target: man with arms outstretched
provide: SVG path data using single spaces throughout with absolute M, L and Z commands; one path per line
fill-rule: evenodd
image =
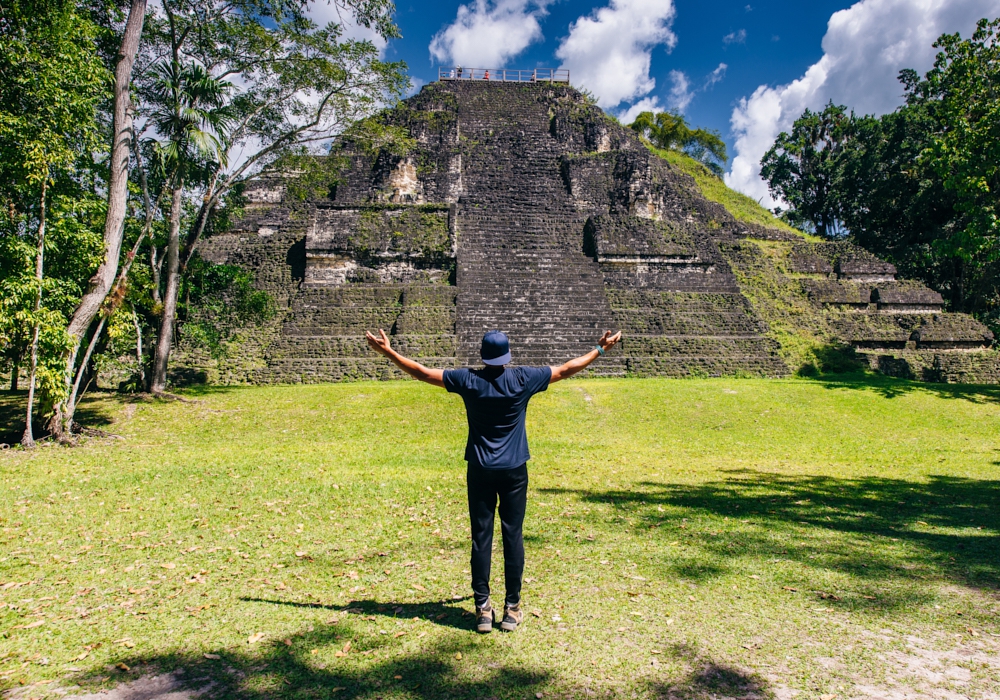
M 587 367 L 621 339 L 621 333 L 605 332 L 593 350 L 558 367 L 505 367 L 511 360 L 508 338 L 500 331 L 489 331 L 483 338 L 481 351 L 484 367 L 479 369 L 431 369 L 401 355 L 391 348 L 389 339 L 381 329 L 378 336 L 366 332 L 369 347 L 388 358 L 403 371 L 417 379 L 461 395 L 466 407 L 469 430 L 465 458 L 468 463 L 467 483 L 472 542 L 471 569 L 478 632 L 491 632 L 495 621 L 489 586 L 494 519 L 498 499 L 504 552 L 506 599 L 500 629 L 513 632 L 523 620 L 520 594 L 524 562 L 522 527 L 526 505 L 529 454 L 525 429 L 526 407 L 531 396 L 546 389 L 552 383 L 571 376 Z

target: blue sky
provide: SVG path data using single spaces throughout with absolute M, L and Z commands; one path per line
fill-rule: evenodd
M 761 83 L 782 84 L 794 80 L 822 56 L 821 42 L 831 13 L 854 4 L 846 0 L 819 1 L 807 3 L 784 0 L 752 0 L 752 5 L 742 1 L 676 0 L 676 17 L 671 26 L 678 40 L 672 51 L 661 45 L 652 51 L 651 74 L 657 83 L 652 95 L 658 95 L 665 104 L 672 85 L 669 75 L 671 70 L 684 71 L 695 87 L 722 63 L 727 65 L 725 77 L 693 98 L 685 111 L 691 122 L 717 130 L 731 141 L 729 118 L 737 99 L 750 95 Z M 403 0 L 397 4 L 397 20 L 405 38 L 391 43 L 386 53 L 386 58 L 406 60 L 412 76 L 428 82 L 436 79 L 438 62 L 431 57 L 428 47 L 433 36 L 455 20 L 459 2 L 421 2 Z M 544 40 L 532 45 L 522 54 L 509 61 L 509 68 L 557 67 L 562 62 L 554 56 L 559 43 L 567 36 L 570 24 L 579 17 L 607 4 L 603 2 L 563 0 L 548 7 L 548 15 L 540 20 Z M 735 35 L 727 42 L 723 41 L 727 35 Z
M 417 84 L 436 80 L 438 65 L 490 68 L 568 67 L 574 85 L 594 92 L 603 108 L 627 121 L 641 109 L 682 111 L 692 124 L 718 130 L 729 147 L 730 160 L 725 182 L 770 206 L 774 203 L 759 176 L 759 160 L 781 130 L 787 130 L 805 108 L 820 109 L 829 99 L 865 114 L 882 114 L 899 106 L 902 92 L 895 77 L 902 68 L 930 69 L 935 55 L 932 42 L 945 31 L 970 35 L 978 18 L 1000 16 L 1000 0 L 588 0 L 398 0 L 396 20 L 404 36 L 385 47 L 385 57 L 406 61 Z M 323 0 L 318 0 L 313 12 L 318 21 L 333 19 Z

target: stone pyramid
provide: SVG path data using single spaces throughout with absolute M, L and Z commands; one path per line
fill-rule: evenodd
M 282 180 L 260 181 L 250 188 L 244 216 L 229 233 L 207 240 L 203 256 L 255 270 L 258 286 L 272 293 L 280 313 L 267 327 L 244 330 L 221 361 L 189 349 L 178 357 L 178 368 L 215 382 L 318 382 L 399 376 L 387 362 L 369 352 L 362 338 L 366 329 L 385 328 L 398 349 L 433 367 L 477 364 L 482 333 L 497 328 L 510 335 L 515 364 L 558 364 L 591 348 L 604 329 L 623 329 L 624 341 L 590 373 L 617 376 L 783 376 L 801 369 L 801 348 L 848 347 L 871 366 L 888 373 L 938 381 L 1000 382 L 1000 367 L 989 330 L 968 316 L 944 312 L 941 296 L 918 283 L 897 280 L 893 266 L 850 244 L 818 242 L 784 227 L 742 221 L 704 195 L 693 177 L 651 152 L 640 140 L 567 84 L 442 80 L 379 117 L 410 132 L 417 146 L 404 156 L 373 153 L 346 139 L 331 150 L 344 166 L 326 197 L 298 202 Z

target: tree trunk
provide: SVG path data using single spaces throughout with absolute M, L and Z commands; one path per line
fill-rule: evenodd
M 12 362 L 12 366 L 11 381 L 10 385 L 11 391 L 18 391 L 18 386 L 21 356 L 21 348 L 19 344 L 15 344 L 14 355 Z
M 172 191 L 172 197 L 166 260 L 166 284 L 160 328 L 155 351 L 151 392 L 157 394 L 165 392 L 166 388 L 168 360 L 171 349 L 180 279 L 179 268 L 179 252 L 182 205 L 183 181 L 178 181 Z
M 162 258 L 158 258 L 158 252 L 155 244 L 151 244 L 150 255 L 150 264 L 152 276 L 152 292 L 154 303 L 159 304 L 162 302 L 161 293 L 161 272 Z
M 67 327 L 72 343 L 67 359 L 66 380 L 68 390 L 75 374 L 75 365 L 80 343 L 110 290 L 118 268 L 124 229 L 128 191 L 128 172 L 131 142 L 133 138 L 133 113 L 131 108 L 130 87 L 131 77 L 142 31 L 148 0 L 132 0 L 115 70 L 114 89 L 113 139 L 109 162 L 108 203 L 104 232 L 104 255 Z M 56 428 L 69 431 L 74 416 L 65 405 L 61 410 L 57 408 Z
M 146 383 L 143 354 L 142 331 L 137 312 L 133 306 L 132 311 L 132 317 L 133 323 L 136 333 L 136 353 L 139 376 L 139 386 L 144 388 Z
M 37 239 L 36 268 L 36 282 L 38 286 L 34 307 L 35 319 L 30 356 L 29 387 L 26 415 L 26 424 L 21 443 L 26 448 L 35 447 L 35 442 L 33 435 L 33 414 L 35 389 L 38 360 L 38 350 L 41 321 L 39 317 L 42 298 L 42 287 L 44 268 L 44 249 L 46 218 L 46 203 L 48 172 L 42 182 L 39 216 L 39 225 Z

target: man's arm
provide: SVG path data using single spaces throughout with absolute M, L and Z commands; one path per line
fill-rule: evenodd
M 550 367 L 552 375 L 550 380 L 550 384 L 569 377 L 584 369 L 599 357 L 601 354 L 596 347 L 584 355 L 569 361 L 558 367 Z M 622 335 L 620 331 L 612 336 L 610 331 L 606 331 L 598 342 L 598 344 L 605 352 L 620 341 Z
M 369 345 L 372 349 L 388 358 L 403 371 L 416 379 L 444 389 L 443 370 L 427 368 L 415 361 L 401 355 L 391 348 L 390 342 L 384 330 L 379 330 L 380 338 L 370 332 L 366 332 L 366 338 Z

